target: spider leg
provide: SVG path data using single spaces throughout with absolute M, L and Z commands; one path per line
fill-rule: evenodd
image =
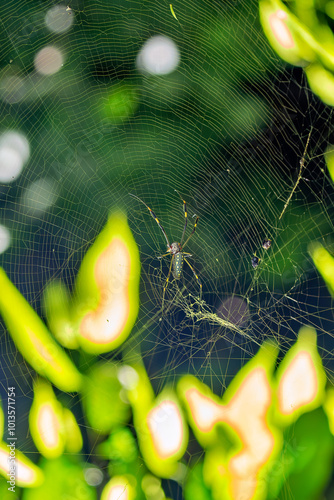
M 136 195 L 129 193 L 130 195 L 131 196 L 135 198 L 139 201 L 144 204 L 149 211 L 151 215 L 154 219 L 160 228 L 164 235 L 169 249 L 170 245 L 166 232 L 158 219 L 156 215 L 146 203 L 138 197 Z
M 159 259 L 160 259 L 167 256 L 171 255 L 169 251 L 168 253 L 166 253 L 162 255 L 157 257 Z
M 175 189 L 175 190 L 179 195 L 180 198 L 183 202 L 183 207 L 185 218 L 185 222 L 183 231 L 180 244 L 182 247 L 182 244 L 185 234 L 187 226 L 188 220 L 188 215 L 187 211 L 186 202 L 181 196 L 179 192 Z
M 195 233 L 197 225 L 199 218 L 200 217 L 197 217 L 195 222 L 194 227 L 192 231 L 186 241 L 182 246 L 182 250 L 183 249 L 190 239 L 193 234 Z
M 167 277 L 164 287 L 163 292 L 162 303 L 162 307 L 161 311 L 163 312 L 164 303 L 165 293 L 166 290 L 168 285 L 171 272 L 173 262 L 174 258 L 174 254 L 171 259 L 171 261 L 168 274 Z
M 188 265 L 192 271 L 200 288 L 200 301 L 202 297 L 202 284 L 197 274 L 196 273 L 195 269 L 193 267 L 185 257 L 184 259 L 185 261 Z

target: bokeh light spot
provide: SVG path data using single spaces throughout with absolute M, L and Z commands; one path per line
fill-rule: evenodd
M 87 483 L 88 484 L 92 486 L 97 486 L 102 483 L 103 479 L 103 474 L 101 470 L 99 468 L 95 467 L 89 467 L 84 470 L 84 476 Z
M 151 73 L 151 74 L 162 75 L 168 74 L 175 70 L 180 61 L 180 53 L 175 43 L 169 38 L 165 36 L 158 35 L 153 37 L 147 41 L 143 46 L 137 57 L 137 68 L 141 71 Z
M 10 245 L 11 240 L 11 236 L 9 230 L 4 226 L 0 225 L 0 254 L 6 251 Z
M 24 165 L 29 158 L 30 152 L 29 144 L 24 135 L 14 131 L 10 131 L 3 133 L 0 137 L 0 182 L 9 183 L 16 179 L 21 172 Z
M 27 214 L 35 216 L 40 215 L 44 212 L 50 207 L 54 204 L 57 198 L 57 191 L 56 187 L 55 182 L 49 179 L 41 179 L 29 185 L 21 199 L 22 211 Z
M 128 365 L 124 365 L 118 370 L 117 377 L 122 386 L 128 390 L 132 390 L 136 388 L 138 384 L 139 380 L 139 378 L 138 374 L 134 368 Z
M 12 104 L 19 102 L 25 97 L 27 90 L 25 82 L 25 79 L 20 77 L 16 75 L 10 75 L 3 77 L 0 81 L 0 97 L 2 100 Z
M 51 75 L 57 72 L 62 67 L 63 61 L 63 55 L 59 49 L 55 47 L 51 46 L 47 46 L 42 49 L 36 54 L 34 62 L 35 66 L 37 72 L 43 75 Z
M 48 10 L 45 16 L 45 23 L 48 29 L 52 32 L 58 33 L 62 33 L 68 31 L 72 25 L 74 21 L 74 15 L 69 15 L 67 11 L 65 5 L 56 5 Z
M 222 318 L 232 323 L 241 327 L 245 327 L 250 319 L 250 315 L 248 306 L 246 302 L 242 299 L 238 297 L 231 296 L 224 300 L 221 304 L 217 310 L 217 315 Z

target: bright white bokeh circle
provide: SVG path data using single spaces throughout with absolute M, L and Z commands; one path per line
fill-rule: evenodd
M 63 64 L 64 59 L 61 51 L 57 48 L 53 46 L 46 46 L 39 51 L 35 56 L 34 63 L 36 71 L 40 74 L 47 76 L 51 75 L 59 71 Z
M 139 378 L 137 371 L 132 367 L 128 365 L 124 365 L 118 370 L 117 377 L 118 379 L 122 385 L 122 386 L 128 390 L 132 390 L 136 388 L 138 384 Z
M 180 63 L 180 54 L 178 48 L 172 39 L 166 36 L 157 35 L 146 41 L 139 53 L 136 61 L 137 67 L 140 71 L 158 75 L 165 75 L 174 71 Z
M 24 135 L 16 131 L 8 131 L 0 134 L 0 182 L 7 183 L 13 182 L 20 174 L 30 155 L 30 149 L 28 141 Z
M 0 225 L 0 254 L 6 251 L 10 245 L 11 239 L 10 231 L 4 226 L 2 225 Z

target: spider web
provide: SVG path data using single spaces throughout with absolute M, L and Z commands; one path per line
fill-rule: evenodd
M 2 265 L 18 288 L 40 314 L 43 291 L 50 279 L 61 278 L 71 289 L 82 258 L 102 228 L 111 208 L 120 207 L 127 212 L 131 229 L 140 248 L 142 267 L 140 316 L 127 344 L 127 350 L 140 351 L 156 392 L 183 373 L 193 373 L 219 394 L 265 339 L 275 337 L 284 353 L 295 340 L 300 326 L 311 323 L 317 330 L 319 346 L 329 377 L 333 372 L 333 302 L 308 253 L 309 244 L 317 240 L 333 252 L 333 187 L 324 162 L 324 150 L 333 140 L 333 111 L 311 94 L 302 70 L 285 65 L 271 50 L 259 25 L 256 2 L 186 1 L 173 5 L 177 20 L 173 17 L 168 3 L 114 1 L 71 2 L 71 25 L 59 33 L 46 28 L 45 16 L 58 3 L 5 1 L 1 6 L 2 50 L 0 81 L 0 112 L 3 131 L 14 130 L 24 134 L 30 146 L 30 160 L 14 182 L 1 184 L 1 222 L 11 233 L 11 245 L 2 255 Z M 185 265 L 181 280 L 171 280 L 167 289 L 163 316 L 161 312 L 162 295 L 170 260 L 156 258 L 165 252 L 165 239 L 146 208 L 128 194 L 134 193 L 153 209 L 171 241 L 180 241 L 184 223 L 182 204 L 176 190 L 186 199 L 189 214 L 187 236 L 197 215 L 200 222 L 186 249 L 193 256 L 189 259 L 203 283 L 203 298 L 199 301 L 199 289 L 190 269 Z M 154 75 L 138 70 L 137 58 L 145 42 L 157 34 L 170 38 L 178 49 L 181 61 L 169 74 Z M 1 338 L 3 387 L 14 381 L 21 391 L 23 408 L 27 411 L 32 395 L 30 369 L 22 359 L 5 332 Z M 37 74 L 34 60 L 40 49 L 55 46 L 63 58 L 61 69 L 48 77 Z M 273 242 L 267 251 L 261 247 L 265 238 Z M 250 260 L 256 255 L 261 260 L 255 270 Z M 119 112 L 110 111 L 117 101 Z M 110 353 L 105 358 L 117 357 L 119 353 Z

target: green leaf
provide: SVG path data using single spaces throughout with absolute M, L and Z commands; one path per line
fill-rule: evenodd
M 212 497 L 210 491 L 205 484 L 203 478 L 203 463 L 198 463 L 191 469 L 185 485 L 184 492 L 184 496 L 185 500 L 212 500 Z
M 21 490 L 16 485 L 15 490 L 16 491 L 10 491 L 7 489 L 11 486 L 7 483 L 7 479 L 0 477 L 0 496 L 1 500 L 17 500 L 19 499 L 19 495 Z
M 136 460 L 138 456 L 138 452 L 135 440 L 132 434 L 129 429 L 125 428 L 119 428 L 113 431 L 107 440 L 99 445 L 97 449 L 98 453 L 109 460 L 130 463 Z
M 39 500 L 43 499 L 54 500 L 65 499 L 86 500 L 96 500 L 97 497 L 95 489 L 88 485 L 84 477 L 84 472 L 81 465 L 63 456 L 54 460 L 49 460 L 43 459 L 39 465 L 43 471 L 45 476 L 45 480 L 41 486 L 36 488 L 24 489 L 22 500 Z
M 42 321 L 19 291 L 8 278 L 4 270 L 0 267 L 0 285 L 1 289 L 0 300 L 0 313 L 16 346 L 26 360 L 38 373 L 47 378 L 60 389 L 67 392 L 77 391 L 82 383 L 82 376 L 65 352 L 54 339 Z
M 284 445 L 281 453 L 268 477 L 268 493 L 267 500 L 285 498 L 288 490 L 289 496 L 295 500 L 313 500 L 320 497 L 331 476 L 334 453 L 334 439 L 330 432 L 327 418 L 322 408 L 302 415 L 295 424 L 290 426 L 284 434 Z
M 83 389 L 83 402 L 88 422 L 91 427 L 100 432 L 107 434 L 115 427 L 128 421 L 130 414 L 130 408 L 128 404 L 122 400 L 120 394 L 122 387 L 117 377 L 118 369 L 118 365 L 111 363 L 97 363 L 90 371 Z

